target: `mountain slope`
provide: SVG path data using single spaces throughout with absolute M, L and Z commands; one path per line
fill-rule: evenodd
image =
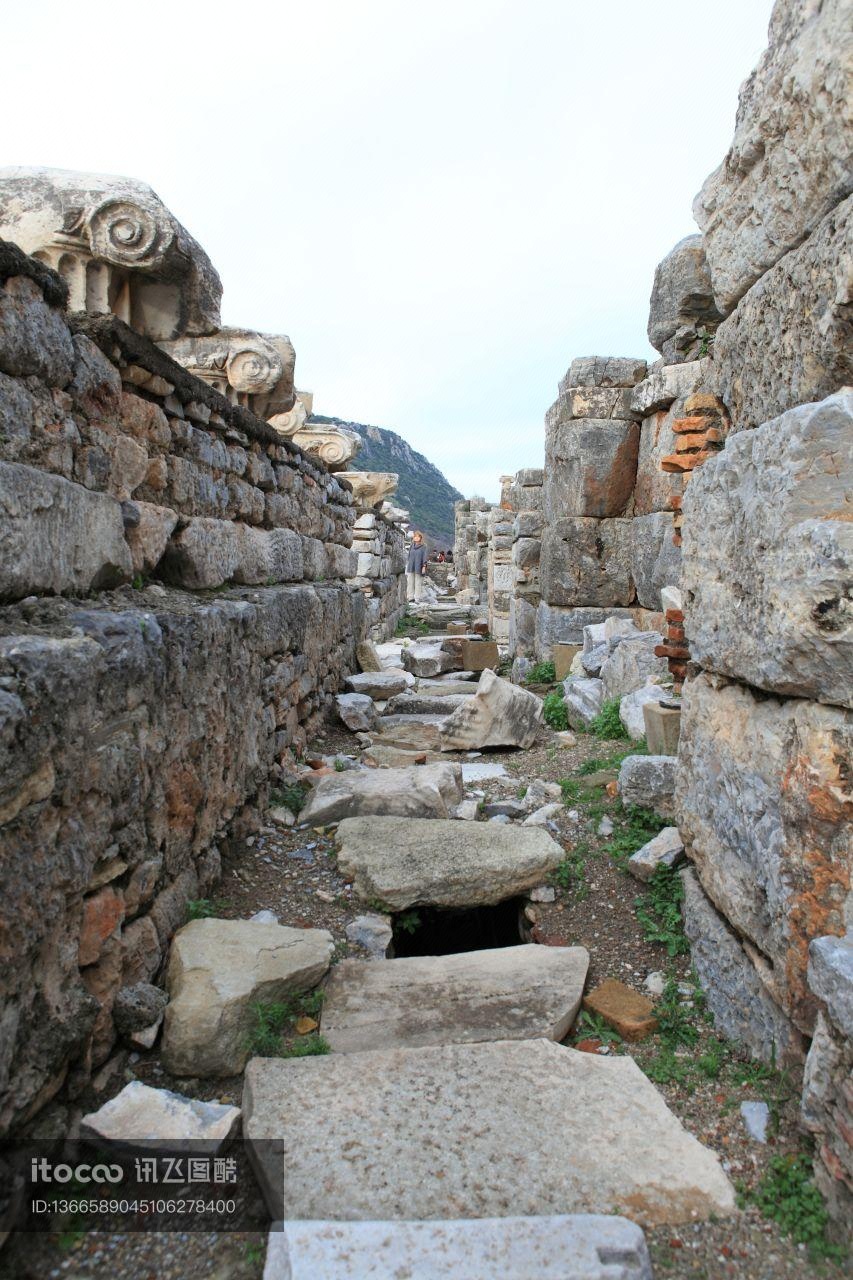
M 453 506 L 463 495 L 453 488 L 439 470 L 422 454 L 414 450 L 396 433 L 390 430 L 320 415 L 312 415 L 309 423 L 345 426 L 357 432 L 362 440 L 361 450 L 350 465 L 354 470 L 398 472 L 400 478 L 397 491 L 392 500 L 395 504 L 410 510 L 412 528 L 421 528 L 430 543 L 445 548 L 453 546 L 454 520 Z

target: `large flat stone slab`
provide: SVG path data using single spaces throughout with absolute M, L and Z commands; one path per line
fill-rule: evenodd
M 222 1077 L 239 1073 L 249 1057 L 248 1037 L 252 1024 L 252 1005 L 258 1001 L 277 1002 L 314 987 L 328 970 L 333 948 L 333 937 L 325 930 L 292 928 L 275 924 L 209 918 L 189 922 L 173 938 L 167 975 L 170 1002 L 166 1009 L 162 1047 L 163 1064 L 173 1075 Z
M 486 669 L 480 678 L 475 696 L 467 699 L 453 711 L 442 727 L 440 737 L 441 750 L 465 750 L 499 746 L 529 748 L 533 746 L 543 722 L 542 704 L 533 694 L 499 677 L 493 671 Z
M 436 1046 L 300 1059 L 253 1059 L 247 1067 L 243 1098 L 244 1134 L 251 1144 L 274 1217 L 282 1214 L 272 1188 L 283 1180 L 284 1201 L 294 1218 L 347 1220 L 477 1218 L 574 1213 L 627 1213 L 643 1226 L 690 1221 L 735 1211 L 734 1192 L 715 1155 L 688 1134 L 632 1058 L 589 1055 L 542 1040 Z M 271 1152 L 268 1139 L 281 1141 L 284 1154 Z
M 563 860 L 563 850 L 545 831 L 436 819 L 413 819 L 390 817 L 357 817 L 343 820 L 337 830 L 338 866 L 363 901 L 375 901 L 396 912 L 417 905 L 457 907 L 497 903 L 538 885 Z
M 348 691 L 365 694 L 376 700 L 386 700 L 409 689 L 414 687 L 414 678 L 408 673 L 398 669 L 388 669 L 378 672 L 360 672 L 351 674 L 345 681 Z
M 320 1029 L 334 1052 L 350 1052 L 451 1043 L 544 1038 L 561 1041 L 572 1025 L 581 1000 L 589 959 L 583 947 L 547 947 L 530 944 L 447 955 L 393 959 L 367 964 L 359 960 L 344 960 L 333 969 L 326 988 Z
M 499 1276 L 503 1280 L 653 1280 L 650 1262 L 642 1229 L 627 1219 L 610 1215 L 564 1215 L 544 1217 L 518 1217 L 420 1222 L 380 1222 L 290 1221 L 276 1224 L 270 1234 L 263 1280 L 390 1280 L 494 1280 Z
M 235 1133 L 239 1125 L 240 1111 L 237 1107 L 186 1097 L 168 1090 L 151 1087 L 134 1079 L 98 1110 L 83 1116 L 80 1123 L 81 1136 L 95 1141 L 104 1140 L 131 1149 L 142 1148 L 150 1154 L 183 1150 L 193 1154 L 215 1155 Z
M 463 798 L 462 772 L 459 765 L 444 763 L 406 768 L 351 770 L 331 774 L 321 779 L 311 793 L 300 815 L 300 822 L 315 825 L 337 822 L 345 818 L 363 815 L 389 815 L 401 817 L 449 818 L 452 810 Z

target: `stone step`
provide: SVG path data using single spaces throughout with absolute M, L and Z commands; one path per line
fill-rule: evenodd
M 450 1043 L 546 1038 L 560 1041 L 572 1026 L 580 1004 L 589 961 L 588 952 L 582 947 L 547 947 L 530 944 L 446 955 L 391 959 L 368 964 L 358 959 L 344 960 L 332 970 L 325 991 L 320 1029 L 334 1052 L 347 1053 Z
M 439 749 L 441 744 L 440 731 L 452 712 L 449 707 L 447 715 L 425 714 L 396 714 L 382 716 L 377 723 L 377 730 L 371 734 L 374 741 L 422 750 Z
M 563 850 L 544 829 L 508 827 L 437 819 L 412 819 L 389 817 L 358 817 L 342 820 L 337 830 L 338 866 L 342 874 L 352 881 L 357 895 L 365 902 L 374 901 L 395 912 L 417 905 L 456 907 L 495 904 L 541 884 L 563 859 Z
M 459 764 L 436 764 L 406 768 L 347 770 L 322 777 L 310 794 L 300 814 L 300 822 L 309 825 L 326 825 L 359 815 L 392 815 L 400 817 L 449 818 L 452 810 L 463 798 L 462 770 Z
M 557 1215 L 546 1217 L 510 1217 L 462 1220 L 395 1222 L 288 1221 L 275 1224 L 269 1236 L 264 1280 L 386 1280 L 390 1277 L 403 1277 L 407 1280 L 511 1280 L 653 1280 L 650 1259 L 642 1229 L 625 1218 L 608 1215 Z
M 734 1192 L 715 1155 L 687 1132 L 630 1056 L 598 1057 L 541 1040 L 435 1046 L 293 1059 L 252 1059 L 246 1069 L 243 1098 L 244 1130 L 274 1221 L 283 1217 L 282 1204 L 293 1218 L 346 1220 L 479 1218 L 576 1213 L 628 1213 L 642 1225 L 677 1224 L 735 1212 Z

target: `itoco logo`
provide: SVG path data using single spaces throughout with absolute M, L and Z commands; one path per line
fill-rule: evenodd
M 123 1177 L 122 1166 L 115 1164 L 79 1164 L 74 1166 L 63 1163 L 52 1163 L 44 1158 L 32 1158 L 31 1163 L 31 1178 L 33 1182 L 50 1182 L 67 1183 L 74 1180 L 81 1183 L 120 1183 Z

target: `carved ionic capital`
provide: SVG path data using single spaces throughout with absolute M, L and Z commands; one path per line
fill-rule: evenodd
M 369 508 L 377 506 L 395 492 L 399 481 L 399 475 L 395 473 L 347 471 L 341 478 L 349 484 L 359 506 Z
M 351 459 L 357 455 L 362 443 L 361 438 L 355 431 L 341 427 L 308 424 L 296 431 L 292 437 L 295 443 L 308 452 L 320 458 L 331 471 L 343 470 Z

